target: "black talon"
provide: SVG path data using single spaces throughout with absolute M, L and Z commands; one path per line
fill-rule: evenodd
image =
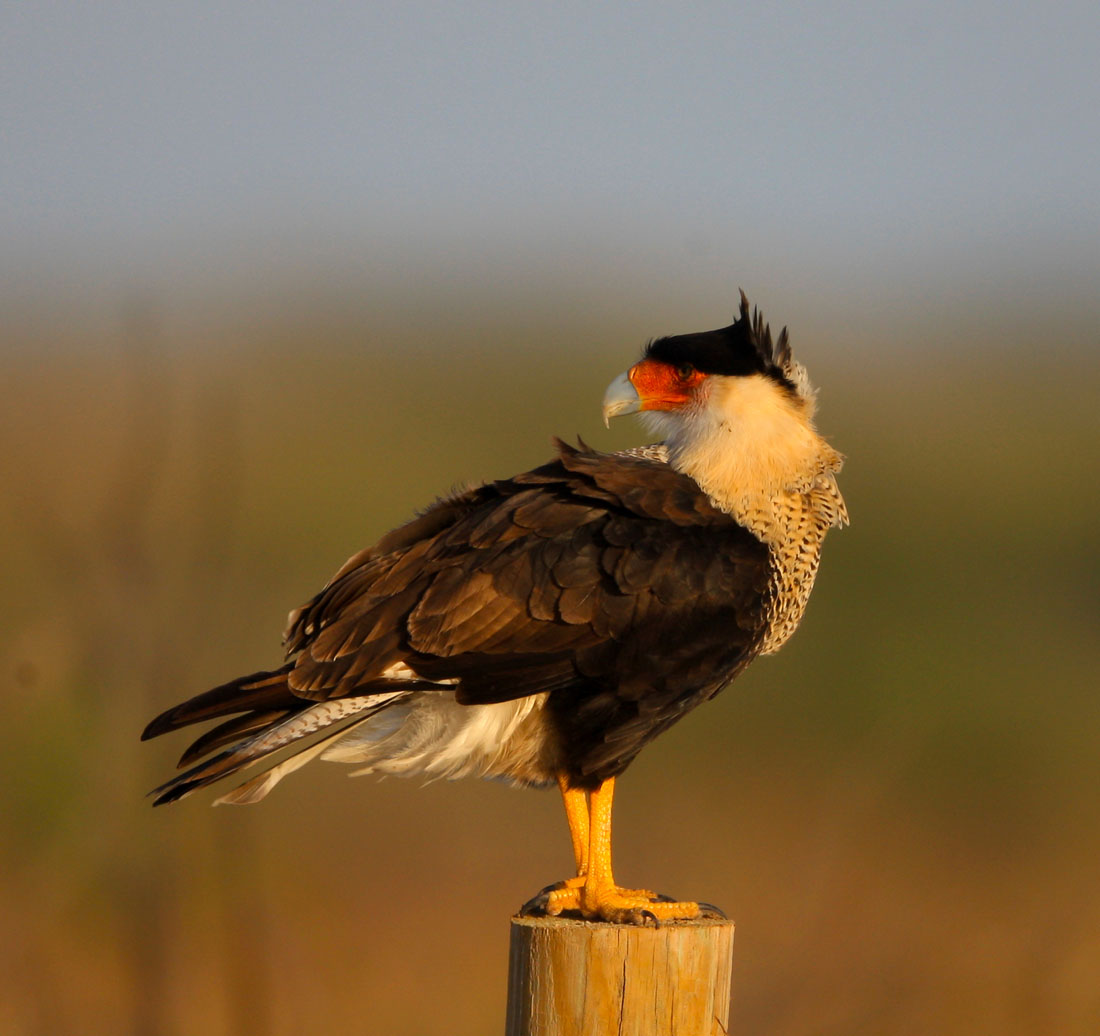
M 699 902 L 698 905 L 701 917 L 712 917 L 725 920 L 728 920 L 728 916 L 721 908 L 709 903 Z
M 560 881 L 546 886 L 524 903 L 517 912 L 517 916 L 546 916 L 546 910 L 550 893 L 566 887 L 568 882 Z
M 516 914 L 517 917 L 537 917 L 546 916 L 546 907 L 548 903 L 548 897 L 543 895 L 538 895 L 533 897 L 521 905 Z
M 521 905 L 517 913 L 518 916 L 545 916 L 548 904 L 549 894 L 553 887 L 552 886 L 542 890 Z

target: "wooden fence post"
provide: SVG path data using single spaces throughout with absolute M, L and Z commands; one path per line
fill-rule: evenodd
M 608 924 L 547 917 L 514 917 L 511 926 L 506 1036 L 722 1036 L 728 1029 L 734 924 L 722 918 L 663 923 L 659 928 Z

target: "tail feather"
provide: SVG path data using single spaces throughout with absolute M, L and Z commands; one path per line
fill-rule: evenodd
M 300 696 L 295 695 L 288 685 L 288 676 L 293 664 L 288 664 L 274 671 L 261 671 L 241 677 L 212 689 L 163 712 L 149 723 L 142 735 L 143 741 L 191 724 L 247 711 L 300 710 L 303 703 Z
M 285 777 L 323 753 L 335 741 L 339 740 L 355 728 L 366 722 L 375 714 L 373 710 L 368 716 L 359 718 L 277 763 L 271 765 L 229 792 L 214 801 L 214 805 L 231 804 L 250 804 L 260 801 Z
M 278 723 L 292 715 L 291 710 L 272 710 L 251 712 L 235 717 L 217 725 L 196 739 L 181 756 L 177 764 L 180 769 L 189 766 L 215 749 L 242 739 L 248 734 Z
M 345 725 L 322 740 L 327 743 L 407 694 L 405 690 L 338 699 L 310 705 L 240 741 L 224 751 L 182 773 L 149 793 L 156 796 L 154 806 L 178 800 L 196 790 L 230 775 L 299 740 L 351 717 L 357 717 L 353 723 Z M 287 762 L 303 753 L 307 758 L 281 772 L 256 798 L 262 797 L 286 772 L 290 772 L 314 756 L 314 744 L 298 750 Z M 360 715 L 368 709 L 368 715 Z

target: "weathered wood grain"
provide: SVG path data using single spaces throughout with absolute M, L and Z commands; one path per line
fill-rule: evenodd
M 734 923 L 723 919 L 702 919 L 641 927 L 551 918 L 516 917 L 512 919 L 506 1036 L 719 1036 L 728 1030 Z

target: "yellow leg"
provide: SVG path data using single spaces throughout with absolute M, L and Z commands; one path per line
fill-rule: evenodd
M 607 890 L 615 888 L 612 870 L 611 851 L 611 819 L 615 782 L 613 777 L 590 793 L 590 865 L 581 898 L 582 910 L 587 914 L 598 911 L 599 896 Z
M 576 870 L 576 876 L 549 887 L 533 899 L 528 905 L 555 915 L 566 909 L 575 909 L 578 891 L 585 883 L 588 865 L 589 839 L 589 793 L 583 789 L 572 787 L 565 775 L 561 774 L 558 779 L 570 832 Z
M 589 844 L 589 811 L 588 794 L 584 789 L 571 787 L 565 775 L 559 775 L 558 779 L 569 827 L 576 867 L 577 877 L 583 877 L 587 872 Z
M 611 845 L 611 821 L 615 781 L 611 778 L 589 793 L 573 788 L 562 778 L 560 782 L 572 838 L 578 876 L 549 891 L 545 907 L 547 914 L 558 914 L 566 910 L 579 912 L 586 918 L 622 923 L 643 923 L 647 920 L 657 921 L 698 917 L 700 911 L 697 903 L 668 901 L 646 890 L 624 889 L 617 886 L 613 879 Z M 581 802 L 586 806 L 582 817 Z

